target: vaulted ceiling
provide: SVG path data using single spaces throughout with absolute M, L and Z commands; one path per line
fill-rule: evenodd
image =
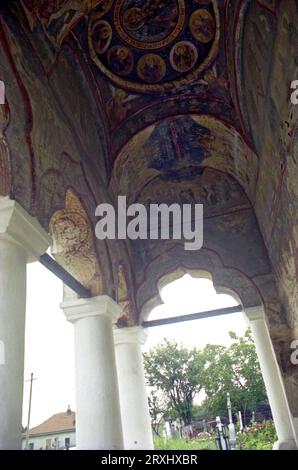
M 230 39 L 238 20 L 239 12 L 235 6 L 239 1 L 196 0 L 191 2 L 180 0 L 109 0 L 80 1 L 73 0 L 49 1 L 20 0 L 32 33 L 42 30 L 51 47 L 53 64 L 48 63 L 48 59 L 41 55 L 41 60 L 45 60 L 47 68 L 53 67 L 61 49 L 68 47 L 82 51 L 95 81 L 107 128 L 108 151 L 111 165 L 131 138 L 148 126 L 177 116 L 198 113 L 215 117 L 230 128 L 235 129 L 235 135 L 242 134 L 243 139 L 252 144 L 234 102 L 231 91 L 234 85 L 234 63 L 229 60 L 230 49 L 234 46 Z M 202 160 L 202 143 L 198 158 Z
M 294 1 L 261 0 L 78 0 L 11 0 L 3 9 L 10 52 L 10 60 L 19 72 L 17 80 L 22 98 L 25 103 L 27 142 L 31 142 L 29 149 L 32 179 L 31 204 L 41 220 L 50 221 L 52 206 L 60 208 L 65 188 L 75 185 L 87 207 L 101 200 L 114 199 L 118 194 L 127 195 L 130 202 L 158 200 L 181 201 L 186 199 L 204 203 L 208 214 L 222 215 L 234 209 L 253 207 L 268 247 L 275 232 L 276 240 L 269 248 L 276 258 L 280 221 L 285 218 L 291 234 L 293 229 L 287 206 L 282 212 L 278 204 L 285 167 L 284 150 L 270 163 L 272 152 L 279 151 L 279 142 L 284 142 L 289 154 L 293 153 L 289 136 L 294 135 L 295 120 L 292 115 L 284 118 L 280 130 L 278 120 L 283 111 L 288 81 L 281 82 L 282 92 L 272 87 L 271 100 L 266 99 L 266 89 L 270 80 L 270 69 L 275 75 L 277 84 L 285 59 L 278 53 L 279 47 L 293 48 L 295 28 L 290 19 L 297 13 Z M 13 129 L 19 129 L 21 116 L 19 108 L 13 115 L 13 105 L 11 118 L 15 123 L 7 128 L 7 136 L 14 140 Z M 25 193 L 23 183 L 16 177 L 15 193 Z M 288 260 L 280 259 L 281 271 L 280 275 L 285 277 Z M 293 193 L 292 183 L 285 185 L 286 193 Z M 264 219 L 268 210 L 272 217 L 272 224 Z M 274 168 L 274 176 L 267 173 L 268 164 Z M 18 165 L 12 157 L 13 170 L 18 172 Z M 264 137 L 263 130 L 267 124 L 271 127 Z M 293 250 L 292 244 L 287 247 L 287 252 Z

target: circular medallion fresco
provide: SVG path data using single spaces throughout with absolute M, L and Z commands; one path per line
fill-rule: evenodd
M 108 52 L 108 62 L 111 70 L 117 74 L 121 76 L 126 76 L 130 74 L 133 69 L 134 64 L 134 60 L 133 55 L 130 49 L 125 46 L 121 45 L 116 45 L 111 48 Z
M 136 92 L 144 92 L 168 90 L 191 81 L 210 65 L 217 54 L 220 31 L 219 18 L 219 11 L 216 0 L 196 0 L 189 2 L 182 0 L 115 0 L 114 2 L 104 1 L 95 8 L 90 16 L 88 28 L 88 43 L 91 57 L 101 71 L 119 87 L 127 88 Z
M 215 33 L 216 26 L 213 18 L 209 11 L 205 9 L 199 9 L 194 11 L 190 18 L 189 24 L 191 32 L 194 38 L 203 43 L 209 43 L 213 40 Z
M 195 45 L 188 41 L 180 41 L 174 45 L 170 53 L 170 62 L 173 69 L 179 72 L 186 72 L 192 69 L 197 62 L 198 54 L 197 47 L 196 49 Z
M 117 32 L 123 41 L 134 47 L 143 49 L 156 49 L 165 47 L 177 38 L 183 30 L 186 16 L 185 4 L 184 0 L 150 1 L 139 2 L 134 0 L 116 0 L 114 15 L 114 24 Z
M 164 77 L 166 73 L 166 65 L 162 58 L 159 55 L 150 53 L 151 54 L 146 54 L 140 58 L 137 68 L 138 75 L 141 80 L 147 83 L 157 83 L 161 81 Z

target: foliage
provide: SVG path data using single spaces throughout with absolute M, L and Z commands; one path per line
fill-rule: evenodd
M 197 438 L 189 440 L 179 439 L 167 439 L 159 437 L 154 439 L 154 446 L 156 450 L 217 450 L 216 448 L 215 439 L 209 437 Z
M 158 346 L 148 353 L 144 355 L 144 360 L 147 382 L 150 387 L 152 387 L 156 396 L 157 391 L 163 394 L 166 406 L 165 412 L 171 413 L 175 412 L 178 417 L 187 425 L 191 423 L 193 414 L 193 401 L 195 396 L 199 393 L 202 388 L 202 377 L 204 374 L 204 364 L 200 353 L 195 349 L 189 350 L 179 345 L 175 342 L 165 340 L 164 344 Z
M 220 345 L 208 345 L 201 351 L 194 349 L 189 350 L 173 341 L 166 340 L 148 353 L 144 355 L 144 360 L 147 382 L 151 389 L 151 394 L 149 398 L 149 403 L 154 432 L 158 434 L 158 427 L 162 417 L 174 419 L 179 418 L 187 425 L 191 423 L 194 414 L 198 414 L 197 408 L 194 404 L 194 399 L 202 389 L 207 397 L 200 408 L 212 416 L 220 415 L 224 417 L 227 413 L 226 394 L 230 393 L 234 413 L 242 411 L 245 420 L 246 409 L 255 410 L 256 406 L 267 399 L 266 393 L 262 376 L 250 330 L 247 330 L 243 337 L 238 337 L 234 332 L 229 333 L 234 342 L 228 347 Z
M 250 450 L 272 450 L 273 444 L 277 441 L 277 437 L 273 421 L 267 421 L 262 424 L 255 423 L 244 433 L 237 432 L 237 449 Z M 154 439 L 155 450 L 217 450 L 215 442 L 215 436 L 210 437 L 203 435 L 190 440 L 186 439 L 165 439 L 161 437 L 158 437 Z
M 207 397 L 203 405 L 212 415 L 226 415 L 226 393 L 230 393 L 234 413 L 241 410 L 245 419 L 246 409 L 255 410 L 257 405 L 267 399 L 265 388 L 254 344 L 249 330 L 248 329 L 243 337 L 237 337 L 235 333 L 230 332 L 230 336 L 233 340 L 232 346 L 228 347 L 213 345 L 208 345 L 204 348 L 203 353 L 206 359 L 205 367 L 206 373 L 205 379 L 203 385 Z
M 239 433 L 237 437 L 239 444 L 243 450 L 272 450 L 273 445 L 278 439 L 273 421 L 267 421 L 262 424 L 254 423 L 251 428 L 247 431 L 243 433 Z
M 153 433 L 157 436 L 160 436 L 160 431 L 162 422 L 168 408 L 167 403 L 165 396 L 159 393 L 155 389 L 151 389 L 148 397 L 149 409 L 150 414 Z

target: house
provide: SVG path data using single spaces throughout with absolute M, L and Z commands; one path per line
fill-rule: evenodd
M 65 412 L 55 414 L 51 417 L 39 425 L 31 429 L 29 435 L 29 450 L 59 450 L 68 449 L 76 445 L 75 415 L 75 412 L 68 407 L 67 411 Z M 26 443 L 26 436 L 24 433 L 22 443 L 22 448 L 25 449 Z

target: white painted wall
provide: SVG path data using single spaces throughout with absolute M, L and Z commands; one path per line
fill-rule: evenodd
M 59 443 L 59 448 L 65 448 L 65 438 L 69 437 L 70 439 L 70 447 L 74 447 L 76 444 L 76 436 L 75 432 L 67 432 L 63 433 L 58 433 L 32 437 L 29 438 L 29 444 L 32 443 L 34 444 L 34 450 L 46 450 L 46 443 L 47 439 L 51 439 L 52 440 L 52 444 L 54 447 L 55 441 L 55 437 Z M 25 437 L 23 437 L 22 442 L 22 449 L 26 448 L 25 447 L 26 441 Z

